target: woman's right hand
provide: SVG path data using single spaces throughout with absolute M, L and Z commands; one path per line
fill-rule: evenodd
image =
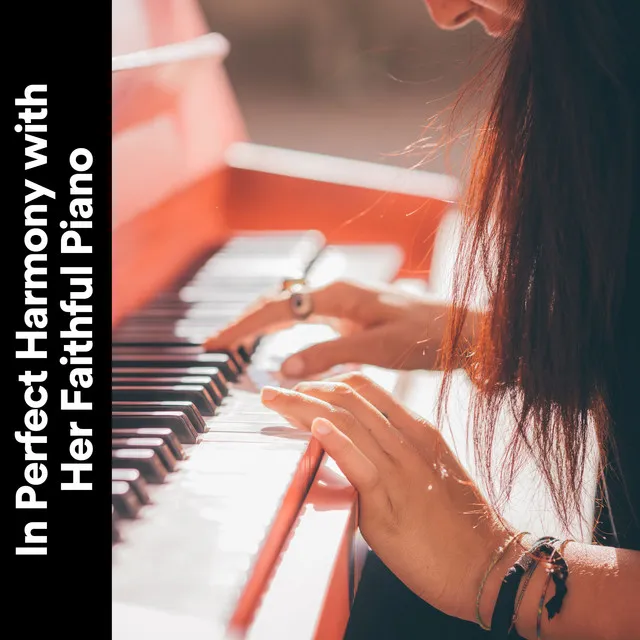
M 282 365 L 282 372 L 286 377 L 297 378 L 322 373 L 339 364 L 369 364 L 391 369 L 433 369 L 437 364 L 437 358 L 448 316 L 449 307 L 446 303 L 406 293 L 392 286 L 371 288 L 339 280 L 321 288 L 310 290 L 314 310 L 308 321 L 327 322 L 335 326 L 338 320 L 340 337 L 312 346 L 289 357 Z M 289 294 L 285 292 L 261 301 L 230 325 L 204 342 L 204 347 L 209 351 L 232 348 L 254 341 L 259 336 L 289 327 L 296 322 L 289 305 Z

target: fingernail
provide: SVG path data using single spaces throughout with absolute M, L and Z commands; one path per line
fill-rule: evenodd
M 304 372 L 304 362 L 302 358 L 298 356 L 293 356 L 284 362 L 282 366 L 282 373 L 289 377 L 296 377 L 301 376 Z
M 333 429 L 332 423 L 327 420 L 323 418 L 316 418 L 313 422 L 311 427 L 312 433 L 320 436 L 324 436 L 330 433 Z
M 271 401 L 278 396 L 280 392 L 277 388 L 266 386 L 261 389 L 261 399 L 267 402 Z

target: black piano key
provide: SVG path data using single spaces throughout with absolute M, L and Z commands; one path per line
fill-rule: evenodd
M 127 482 L 135 493 L 139 501 L 142 505 L 149 504 L 151 501 L 148 492 L 148 486 L 146 481 L 139 471 L 133 468 L 112 468 L 111 475 L 113 482 Z
M 180 401 L 116 401 L 112 401 L 112 411 L 121 412 L 134 412 L 141 413 L 171 411 L 180 411 L 186 415 L 194 430 L 199 433 L 205 432 L 206 424 L 202 416 L 196 407 L 192 402 Z
M 171 451 L 162 438 L 142 437 L 122 438 L 114 437 L 112 433 L 112 449 L 143 449 L 145 448 L 153 450 L 163 463 L 168 471 L 174 471 L 176 466 L 176 460 Z
M 123 320 L 117 330 L 137 328 L 143 326 L 170 327 L 180 324 L 195 322 L 205 325 L 209 332 L 215 331 L 217 326 L 226 325 L 235 319 L 248 305 L 244 303 L 236 303 L 230 302 L 222 305 L 214 302 L 206 303 L 188 303 L 183 306 L 175 305 L 166 305 L 162 307 L 148 308 Z
M 119 468 L 133 468 L 138 470 L 149 484 L 159 484 L 164 482 L 168 472 L 159 458 L 153 450 L 149 449 L 117 449 L 112 451 L 112 467 Z
M 231 356 L 225 353 L 206 352 L 196 353 L 161 353 L 143 349 L 143 352 L 129 353 L 112 353 L 112 366 L 141 367 L 217 367 L 226 382 L 234 382 L 240 373 L 239 369 Z
M 181 319 L 190 310 L 188 306 L 182 308 L 174 305 L 164 305 L 155 307 L 151 306 L 138 310 L 135 314 L 128 317 L 127 320 L 135 319 L 158 318 L 164 319 L 167 323 Z
M 191 343 L 195 341 L 197 344 L 201 344 L 210 336 L 213 331 L 222 329 L 229 324 L 227 322 L 216 329 L 209 327 L 205 328 L 201 327 L 181 326 L 177 325 L 169 328 L 163 327 L 162 328 L 145 326 L 142 330 L 125 328 L 117 334 L 118 342 L 125 342 L 129 341 L 150 343 L 148 342 L 172 342 L 178 340 L 186 340 Z
M 210 377 L 206 376 L 177 376 L 173 377 L 157 376 L 150 377 L 136 376 L 116 376 L 112 375 L 112 385 L 117 386 L 136 386 L 140 387 L 161 386 L 192 385 L 200 385 L 204 387 L 211 398 L 218 407 L 221 403 L 223 398 L 218 388 Z
M 243 357 L 235 350 L 218 350 L 220 351 L 210 352 L 204 351 L 204 353 L 217 353 L 229 356 L 237 368 L 240 373 L 245 369 L 245 362 Z
M 112 344 L 126 346 L 124 345 L 137 346 L 153 344 L 160 340 L 148 335 L 146 339 L 138 334 L 120 330 L 112 335 Z M 184 345 L 189 346 L 200 344 L 187 337 L 181 337 L 164 333 L 166 338 L 167 339 L 161 343 L 177 346 Z
M 255 347 L 243 346 L 239 346 L 238 349 L 238 354 L 245 364 L 249 364 L 251 361 L 251 356 L 255 350 Z
M 229 388 L 224 376 L 218 367 L 174 367 L 170 368 L 154 367 L 113 367 L 111 376 L 136 377 L 150 378 L 153 377 L 175 377 L 182 376 L 189 377 L 193 376 L 202 377 L 206 377 L 211 380 L 223 397 L 227 396 L 229 392 Z
M 112 504 L 120 516 L 124 518 L 136 518 L 141 507 L 141 504 L 136 494 L 128 483 L 124 481 L 112 481 Z
M 158 326 L 145 326 L 143 330 L 137 327 L 124 325 L 113 334 L 112 339 L 114 344 L 133 345 L 140 343 L 144 345 L 158 343 L 172 343 L 175 341 L 179 342 L 186 339 L 190 344 L 194 339 L 182 334 L 178 329 L 178 325 L 166 326 L 162 325 Z M 215 330 L 209 329 L 206 333 L 210 333 Z M 205 328 L 201 331 L 205 333 Z M 201 342 L 196 343 L 201 345 Z
M 175 399 L 175 400 L 192 402 L 198 410 L 202 416 L 211 416 L 215 415 L 216 409 L 216 404 L 203 385 L 189 385 L 161 386 L 156 386 L 142 387 L 136 386 L 112 386 L 112 399 L 115 401 L 157 401 Z
M 184 355 L 191 356 L 206 353 L 202 345 L 180 346 L 170 346 L 157 344 L 149 345 L 136 346 L 112 344 L 112 354 L 125 355 L 139 354 L 176 355 Z
M 229 355 L 217 353 L 203 353 L 190 355 L 186 354 L 157 354 L 142 353 L 138 354 L 112 354 L 112 366 L 117 367 L 184 367 L 211 366 L 218 367 L 222 372 L 227 380 L 232 382 L 237 379 L 239 372 Z
M 112 353 L 120 355 L 129 355 L 139 353 L 145 353 L 161 355 L 187 355 L 191 356 L 201 354 L 212 353 L 225 355 L 231 358 L 238 371 L 243 371 L 245 364 L 244 358 L 238 354 L 236 350 L 221 350 L 213 352 L 206 351 L 202 345 L 198 344 L 186 346 L 182 345 L 154 344 L 133 347 L 129 345 L 114 345 L 112 348 Z
M 112 411 L 112 428 L 131 428 L 160 427 L 169 428 L 176 436 L 180 443 L 185 444 L 195 444 L 197 441 L 197 432 L 186 415 L 181 412 L 164 411 L 146 412 L 138 412 Z
M 127 333 L 133 333 L 144 334 L 148 332 L 159 334 L 178 334 L 179 331 L 186 329 L 196 329 L 207 337 L 227 326 L 242 313 L 244 306 L 227 309 L 224 315 L 214 318 L 183 317 L 174 321 L 164 319 L 160 317 L 129 318 L 120 325 L 119 329 Z
M 118 332 L 112 335 L 112 347 L 150 347 L 154 346 L 163 347 L 195 347 L 202 346 L 202 343 L 191 341 L 187 338 L 177 339 L 179 338 L 168 339 L 163 341 L 155 340 L 153 336 L 147 337 L 143 335 L 137 335 L 127 332 Z
M 176 434 L 170 428 L 160 428 L 144 427 L 142 428 L 112 428 L 112 438 L 161 438 L 162 440 L 172 453 L 175 460 L 184 460 L 186 456 L 185 452 Z

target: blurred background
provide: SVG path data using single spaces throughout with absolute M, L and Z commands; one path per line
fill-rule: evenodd
M 198 0 L 212 31 L 221 32 L 232 44 L 226 67 L 253 142 L 407 167 L 422 163 L 421 169 L 462 176 L 470 138 L 463 136 L 464 124 L 477 110 L 472 91 L 468 92 L 451 129 L 450 110 L 463 88 L 483 64 L 491 49 L 491 40 L 476 23 L 459 31 L 443 32 L 432 23 L 423 0 Z M 444 135 L 457 136 L 445 149 L 430 147 Z

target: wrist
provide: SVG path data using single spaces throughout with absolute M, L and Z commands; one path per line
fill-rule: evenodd
M 513 541 L 508 546 L 498 561 L 491 570 L 486 580 L 481 596 L 478 609 L 481 619 L 485 625 L 490 626 L 496 603 L 504 577 L 508 569 L 513 566 L 520 557 L 527 546 L 525 542 L 527 534 L 523 534 L 522 536 Z M 512 532 L 505 532 L 497 538 L 497 544 L 495 549 L 504 549 L 514 535 Z

